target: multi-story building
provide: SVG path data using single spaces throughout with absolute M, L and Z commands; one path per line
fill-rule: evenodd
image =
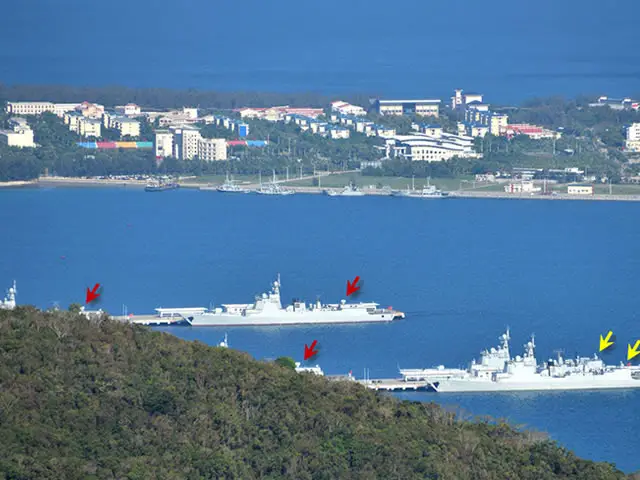
M 410 127 L 414 130 L 429 136 L 438 138 L 442 135 L 443 131 L 442 126 L 433 124 L 425 124 L 413 123 Z
M 438 117 L 441 100 L 437 99 L 400 100 L 389 100 L 375 99 L 374 104 L 377 112 L 381 115 L 406 115 L 429 116 Z
M 270 121 L 282 121 L 286 115 L 298 115 L 312 118 L 316 118 L 324 113 L 323 108 L 294 108 L 287 106 L 273 106 L 275 107 L 263 108 L 240 108 L 233 111 L 238 112 L 243 119 L 247 118 L 262 119 Z
M 490 126 L 477 123 L 472 123 L 458 122 L 457 126 L 458 130 L 458 134 L 473 137 L 483 137 L 490 132 Z
M 174 151 L 174 135 L 171 131 L 167 130 L 156 130 L 155 135 L 155 140 L 154 145 L 156 158 L 172 157 Z
M 463 93 L 463 89 L 455 89 L 453 98 L 451 96 L 452 103 L 451 105 L 452 109 L 463 109 L 467 107 L 470 103 L 483 104 L 483 95 L 478 93 Z
M 83 117 L 79 117 L 77 124 L 77 132 L 82 136 L 86 137 L 90 137 L 101 138 L 101 128 L 102 124 L 101 121 L 96 119 Z
M 539 126 L 527 124 L 509 124 L 501 128 L 501 134 L 510 137 L 518 135 L 525 135 L 533 139 L 555 138 L 556 139 L 561 137 L 561 133 L 550 130 Z
M 93 119 L 100 118 L 103 116 L 105 109 L 103 105 L 93 103 L 85 101 L 78 105 L 75 110 L 79 112 L 82 116 Z
M 111 123 L 113 128 L 119 130 L 121 137 L 129 136 L 130 137 L 140 137 L 140 122 L 130 118 L 122 117 L 118 117 L 113 119 Z
M 625 127 L 626 133 L 625 145 L 625 149 L 630 152 L 640 152 L 640 123 L 633 123 Z
M 343 101 L 336 101 L 331 103 L 331 110 L 340 114 L 344 115 L 365 116 L 367 112 L 362 106 L 353 105 Z
M 637 101 L 630 98 L 626 98 L 620 99 L 610 98 L 606 96 L 601 96 L 596 103 L 590 103 L 589 106 L 592 107 L 597 107 L 608 106 L 612 109 L 617 110 L 636 110 L 636 111 L 640 109 L 640 102 Z
M 346 139 L 350 137 L 350 129 L 338 126 L 332 126 L 327 128 L 327 133 L 330 139 Z
M 52 102 L 47 102 L 38 101 L 34 102 L 8 102 L 5 109 L 7 113 L 14 115 L 39 115 L 45 112 L 50 112 L 54 113 L 55 107 Z
M 174 158 L 185 160 L 193 159 L 198 153 L 198 141 L 202 138 L 198 129 L 188 125 L 175 127 L 170 128 L 174 134 Z
M 200 138 L 198 141 L 198 149 L 197 156 L 200 160 L 207 161 L 216 161 L 227 160 L 227 144 L 225 139 L 210 139 Z
M 28 125 L 26 122 L 12 121 L 12 129 L 6 130 L 0 130 L 0 142 L 8 146 L 23 148 L 32 148 L 36 146 L 34 142 L 34 132 Z

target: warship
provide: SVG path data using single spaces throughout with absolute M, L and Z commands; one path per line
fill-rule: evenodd
M 12 285 L 7 291 L 6 297 L 2 300 L 0 300 L 0 309 L 11 310 L 16 307 L 16 298 L 17 290 L 16 283 L 15 279 Z
M 379 304 L 371 302 L 349 303 L 344 300 L 337 304 L 322 304 L 319 300 L 311 305 L 295 298 L 286 308 L 282 306 L 280 296 L 280 275 L 273 283 L 270 292 L 257 296 L 252 304 L 224 304 L 220 307 L 211 309 L 199 308 L 157 308 L 155 316 L 143 316 L 131 318 L 131 322 L 148 325 L 183 326 L 252 326 L 349 323 L 389 322 L 406 317 L 403 312 L 395 311 L 390 307 L 385 309 L 379 308 Z
M 340 191 L 326 189 L 325 192 L 328 196 L 364 196 L 365 194 L 355 185 L 352 183 L 345 187 Z
M 556 359 L 551 359 L 539 365 L 535 356 L 535 339 L 532 334 L 530 341 L 525 344 L 523 355 L 512 358 L 509 349 L 510 334 L 508 330 L 500 338 L 500 346 L 482 351 L 480 361 L 473 360 L 468 369 L 449 369 L 442 366 L 429 369 L 401 369 L 402 383 L 416 385 L 420 384 L 425 390 L 437 392 L 483 392 L 516 391 L 579 390 L 634 388 L 640 387 L 640 366 L 627 365 L 621 364 L 617 366 L 606 365 L 597 355 L 590 357 L 577 357 L 573 359 L 565 359 L 559 352 Z

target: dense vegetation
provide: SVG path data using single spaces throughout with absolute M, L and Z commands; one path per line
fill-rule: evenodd
M 13 311 L 0 311 L 0 474 L 7 479 L 210 479 L 214 478 L 369 479 L 555 479 L 568 478 L 601 480 L 626 478 L 611 465 L 583 460 L 537 435 L 517 432 L 503 422 L 460 421 L 436 405 L 413 403 L 378 395 L 357 384 L 293 372 L 282 359 L 277 363 L 260 363 L 236 351 L 180 340 L 167 334 L 102 318 L 90 320 L 76 313 L 56 311 L 41 312 L 29 307 L 20 307 Z

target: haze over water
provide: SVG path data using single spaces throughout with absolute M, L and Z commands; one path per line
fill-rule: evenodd
M 599 0 L 540 0 L 533 2 L 456 0 L 439 2 L 414 0 L 393 4 L 379 0 L 304 2 L 295 0 L 226 2 L 209 0 L 192 0 L 182 3 L 167 0 L 91 2 L 80 0 L 40 0 L 35 8 L 33 2 L 8 2 L 3 7 L 3 27 L 0 31 L 0 83 L 52 83 L 82 85 L 110 85 L 289 92 L 314 91 L 338 95 L 351 92 L 389 96 L 449 97 L 455 87 L 484 92 L 489 102 L 517 102 L 532 96 L 592 94 L 616 96 L 640 95 L 640 52 L 637 48 L 637 19 L 640 14 L 640 3 L 635 0 L 615 0 L 604 3 Z
M 619 343 L 602 357 L 609 363 L 624 361 L 627 343 L 639 338 L 640 229 L 637 203 L 521 200 L 428 200 L 376 197 L 346 198 L 306 195 L 286 197 L 238 196 L 188 190 L 149 194 L 139 189 L 30 188 L 0 190 L 0 224 L 5 227 L 0 239 L 0 288 L 5 289 L 14 277 L 18 282 L 18 302 L 48 308 L 56 302 L 63 308 L 73 302 L 84 302 L 85 289 L 101 282 L 103 289 L 101 308 L 120 315 L 124 303 L 132 314 L 152 313 L 153 308 L 249 302 L 281 273 L 283 303 L 297 297 L 311 301 L 335 302 L 345 297 L 346 281 L 359 275 L 363 286 L 358 300 L 379 302 L 407 312 L 407 319 L 389 324 L 264 328 L 170 328 L 165 330 L 186 339 L 216 344 L 228 333 L 230 346 L 262 359 L 286 355 L 301 360 L 305 344 L 318 339 L 318 362 L 327 374 L 346 374 L 350 369 L 360 379 L 365 367 L 373 378 L 397 376 L 397 367 L 464 366 L 484 348 L 494 346 L 507 325 L 511 328 L 513 354 L 520 354 L 529 334 L 536 333 L 537 357 L 541 362 L 563 348 L 567 356 L 594 354 L 600 334 L 613 329 Z M 404 394 L 404 398 L 460 406 L 473 414 L 507 418 L 512 422 L 549 432 L 553 438 L 587 458 L 612 461 L 627 471 L 639 470 L 640 391 L 460 395 Z

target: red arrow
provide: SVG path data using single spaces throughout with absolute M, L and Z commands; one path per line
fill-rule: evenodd
M 318 353 L 318 351 L 314 350 L 316 346 L 318 340 L 314 340 L 309 348 L 307 344 L 305 344 L 304 355 L 304 360 L 307 360 Z
M 98 282 L 93 288 L 93 290 L 90 290 L 87 286 L 86 297 L 86 304 L 90 303 L 96 299 L 100 296 L 100 293 L 96 293 L 96 291 L 100 288 L 100 284 Z
M 353 279 L 353 283 L 351 283 L 348 279 L 347 284 L 347 286 L 346 295 L 349 296 L 354 293 L 360 289 L 360 287 L 356 285 L 361 277 L 357 276 Z

